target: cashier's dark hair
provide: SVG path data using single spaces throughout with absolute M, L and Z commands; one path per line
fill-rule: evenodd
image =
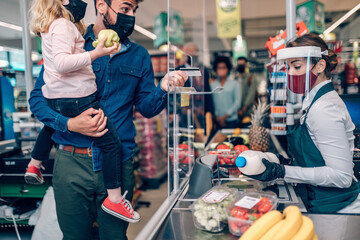
M 337 56 L 333 50 L 328 48 L 328 47 L 324 40 L 314 33 L 309 33 L 311 34 L 306 34 L 292 41 L 288 42 L 286 47 L 290 47 L 311 46 L 316 46 L 321 48 L 321 52 L 322 51 L 328 50 L 328 55 L 322 55 L 322 59 L 324 59 L 326 63 L 325 74 L 328 79 L 332 78 L 331 77 L 331 71 L 335 69 L 338 63 Z M 313 59 L 313 64 L 316 64 L 319 60 L 320 59 Z
M 225 65 L 226 65 L 228 69 L 228 72 L 229 74 L 232 68 L 232 64 L 229 57 L 223 56 L 218 56 L 215 60 L 213 64 L 213 68 L 216 73 L 219 62 L 220 63 L 225 63 Z

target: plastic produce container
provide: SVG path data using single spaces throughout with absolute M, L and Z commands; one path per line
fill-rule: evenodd
M 250 190 L 248 190 L 243 193 L 240 196 L 234 203 L 230 205 L 227 212 L 228 218 L 228 223 L 229 229 L 232 234 L 236 236 L 240 236 L 258 219 L 267 212 L 277 208 L 278 203 L 278 199 L 275 193 Z
M 229 206 L 234 203 L 235 199 L 239 199 L 239 194 L 237 190 L 229 188 L 222 186 L 215 186 L 194 202 L 191 207 L 194 223 L 197 229 L 199 229 L 211 232 L 219 232 L 223 230 L 226 225 L 227 219 L 227 215 L 226 213 Z

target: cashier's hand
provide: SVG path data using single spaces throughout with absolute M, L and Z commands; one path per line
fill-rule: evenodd
M 262 161 L 266 168 L 266 169 L 263 173 L 256 175 L 250 175 L 242 174 L 244 175 L 251 178 L 262 181 L 269 181 L 274 180 L 278 178 L 284 178 L 285 174 L 285 169 L 284 165 L 275 163 L 274 162 L 270 162 L 264 158 L 263 157 Z
M 74 132 L 93 137 L 100 137 L 104 135 L 108 130 L 109 129 L 105 129 L 107 120 L 107 118 L 104 114 L 104 113 L 101 109 L 97 110 L 93 109 L 95 108 L 90 108 L 83 112 L 79 115 L 75 117 L 69 119 L 67 126 L 68 130 Z
M 168 87 L 170 87 L 171 92 L 172 91 L 176 88 L 174 87 L 183 87 L 185 83 L 188 79 L 188 77 L 184 72 L 177 70 L 179 71 L 174 71 L 167 73 L 161 81 L 161 87 L 164 91 L 168 92 L 169 91 Z

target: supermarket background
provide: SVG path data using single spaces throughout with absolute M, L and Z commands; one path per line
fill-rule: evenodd
M 167 12 L 169 7 L 177 24 L 170 36 L 170 41 L 181 47 L 186 43 L 193 42 L 199 47 L 199 57 L 203 67 L 211 70 L 211 65 L 216 56 L 227 56 L 233 59 L 245 55 L 249 60 L 250 72 L 259 76 L 259 86 L 263 86 L 260 82 L 265 82 L 265 94 L 271 87 L 267 65 L 271 60 L 271 51 L 264 45 L 282 39 L 286 30 L 286 4 L 290 1 L 280 0 L 239 0 L 238 24 L 235 31 L 229 35 L 220 35 L 220 21 L 215 0 L 171 0 L 169 6 L 167 0 L 146 0 L 140 4 L 136 14 L 136 28 L 130 39 L 145 47 L 151 54 L 156 84 L 168 71 L 168 52 L 162 50 L 167 42 Z M 34 35 L 24 32 L 23 26 L 26 21 L 23 17 L 29 6 L 31 1 L 21 0 L 0 0 L 0 124 L 0 141 L 6 143 L 17 137 L 13 129 L 14 119 L 12 112 L 28 112 L 27 99 L 41 68 L 41 50 L 40 41 Z M 303 20 L 308 31 L 321 34 L 351 11 L 350 15 L 323 37 L 336 52 L 340 63 L 333 73 L 333 80 L 338 94 L 353 94 L 349 99 L 350 112 L 354 119 L 359 119 L 358 103 L 359 85 L 358 74 L 360 67 L 359 52 L 360 30 L 360 21 L 359 0 L 330 0 L 312 1 L 296 0 L 297 11 L 296 22 Z M 167 176 L 167 113 L 163 112 L 153 119 L 146 119 L 134 111 L 134 123 L 137 129 L 137 139 L 136 172 L 137 180 L 136 205 L 144 220 L 139 224 L 129 226 L 129 239 L 133 239 L 151 217 L 168 195 Z M 22 159 L 6 159 L 7 149 L 2 149 L 0 181 L 0 199 L 6 201 L 15 198 L 26 207 L 37 207 L 48 186 L 46 185 L 39 189 L 28 189 L 20 182 L 22 170 L 26 161 Z M 36 137 L 41 125 L 32 118 L 31 114 L 19 115 L 26 122 L 20 133 L 21 137 Z M 7 220 L 2 221 L 0 209 L 0 238 L 16 240 L 12 222 Z M 84 21 L 88 24 L 95 22 L 94 0 L 87 0 L 88 6 Z M 22 237 L 30 236 L 33 229 L 27 219 L 19 221 Z M 28 152 L 31 147 L 31 142 L 25 141 L 23 143 Z M 51 179 L 51 166 L 46 173 Z M 359 122 L 354 122 L 359 128 Z

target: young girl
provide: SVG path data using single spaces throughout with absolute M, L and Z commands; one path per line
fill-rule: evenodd
M 104 44 L 106 39 L 102 40 L 100 44 L 94 50 L 87 52 L 83 49 L 85 40 L 82 36 L 84 27 L 80 20 L 84 17 L 87 4 L 81 0 L 34 0 L 31 9 L 32 20 L 31 25 L 33 32 L 42 38 L 42 51 L 44 62 L 44 78 L 45 84 L 42 89 L 43 94 L 51 108 L 67 117 L 74 117 L 89 108 L 99 109 L 99 102 L 96 98 L 96 89 L 95 77 L 90 63 L 98 57 L 117 53 L 121 48 L 115 42 L 113 47 L 106 48 Z M 107 189 L 108 196 L 103 203 L 102 208 L 108 213 L 129 222 L 138 222 L 140 218 L 139 214 L 133 210 L 132 206 L 125 198 L 126 193 L 121 195 L 121 142 L 113 124 L 108 119 L 106 127 L 108 131 L 103 137 L 91 138 L 101 150 L 103 158 L 103 167 L 104 184 Z M 31 159 L 25 178 L 30 183 L 43 183 L 40 171 L 41 161 L 47 158 L 50 149 L 52 129 L 45 127 L 39 135 L 32 156 L 36 158 Z

